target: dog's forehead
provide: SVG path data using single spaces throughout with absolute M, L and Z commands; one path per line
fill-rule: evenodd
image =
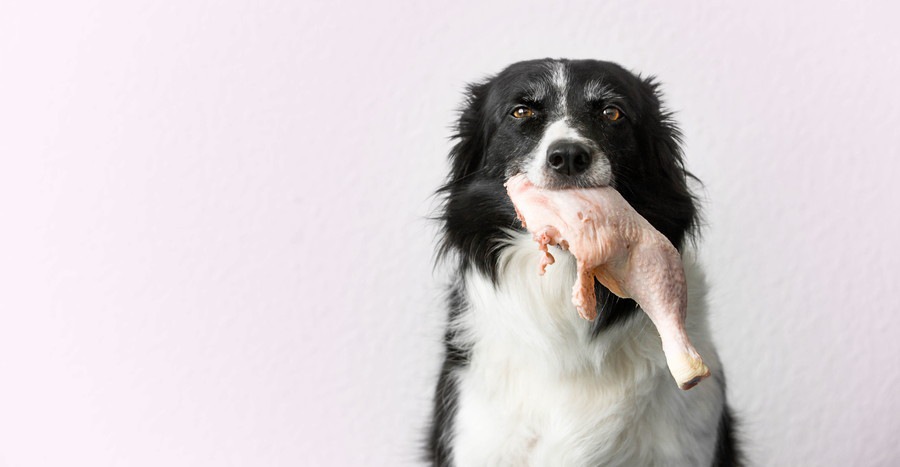
M 551 98 L 557 100 L 564 95 L 567 100 L 577 99 L 591 100 L 602 99 L 616 93 L 629 73 L 614 63 L 590 60 L 539 60 L 541 61 L 520 62 L 509 67 L 499 76 L 503 89 L 509 93 L 510 98 L 522 98 L 535 101 L 541 101 Z

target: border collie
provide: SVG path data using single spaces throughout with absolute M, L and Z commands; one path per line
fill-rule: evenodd
M 457 125 L 448 181 L 438 192 L 443 196 L 441 258 L 451 258 L 455 273 L 449 292 L 449 318 L 445 336 L 445 358 L 437 386 L 428 442 L 427 459 L 435 466 L 727 466 L 739 464 L 731 416 L 725 400 L 724 373 L 709 335 L 703 278 L 689 253 L 683 257 L 690 291 L 686 328 L 713 375 L 688 392 L 679 389 L 669 374 L 656 330 L 632 300 L 620 299 L 596 282 L 599 317 L 592 323 L 580 318 L 570 300 L 575 274 L 574 258 L 565 251 L 552 251 L 558 262 L 539 277 L 537 246 L 518 221 L 503 184 L 509 177 L 525 172 L 535 185 L 550 188 L 612 186 L 643 216 L 681 251 L 698 226 L 698 204 L 690 190 L 680 148 L 680 134 L 669 113 L 661 107 L 659 88 L 653 78 L 643 79 L 608 61 L 546 59 L 516 63 L 481 83 L 471 85 Z

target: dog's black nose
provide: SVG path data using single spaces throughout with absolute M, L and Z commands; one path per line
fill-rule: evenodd
M 557 172 L 566 175 L 577 175 L 586 171 L 590 165 L 591 161 L 591 154 L 589 148 L 582 144 L 576 142 L 566 141 L 561 141 L 553 144 L 548 148 L 547 155 L 547 162 L 550 167 Z

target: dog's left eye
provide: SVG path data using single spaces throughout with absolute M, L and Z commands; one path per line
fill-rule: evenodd
M 603 108 L 603 114 L 604 118 L 610 121 L 618 121 L 622 116 L 622 112 L 617 108 L 613 106 Z
M 519 119 L 526 118 L 530 117 L 534 115 L 534 113 L 532 109 L 528 107 L 523 105 L 518 105 L 520 106 L 515 107 L 511 113 L 512 117 Z

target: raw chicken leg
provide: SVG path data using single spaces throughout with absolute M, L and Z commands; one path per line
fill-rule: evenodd
M 507 191 L 516 208 L 517 216 L 533 235 L 543 253 L 539 269 L 541 275 L 554 260 L 547 247 L 555 244 L 573 253 L 577 263 L 577 274 L 572 300 L 583 319 L 592 320 L 597 316 L 594 277 L 617 296 L 634 299 L 649 317 L 659 332 L 669 369 L 681 389 L 689 389 L 711 373 L 689 340 L 684 327 L 687 304 L 686 284 L 680 255 L 674 246 L 644 218 L 638 214 L 616 190 L 610 187 L 583 189 L 546 190 L 537 188 L 522 174 L 507 180 Z

